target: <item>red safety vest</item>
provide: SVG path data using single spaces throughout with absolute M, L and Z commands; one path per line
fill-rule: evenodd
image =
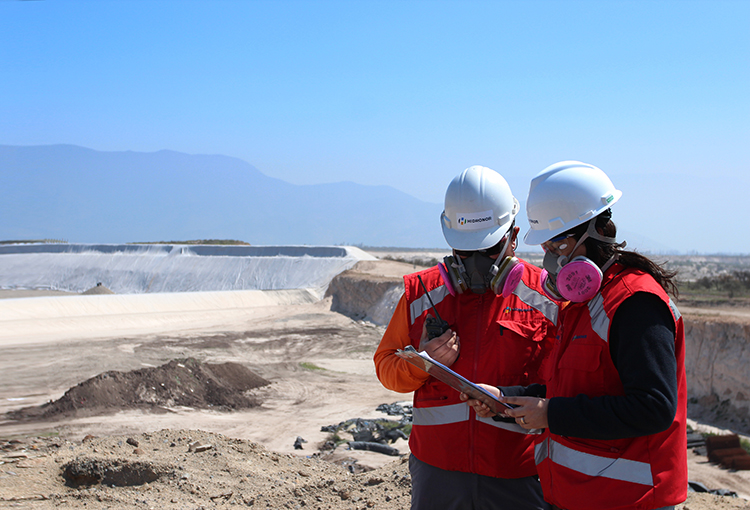
M 460 355 L 450 368 L 473 382 L 495 385 L 524 385 L 541 382 L 540 367 L 553 346 L 558 306 L 543 294 L 539 285 L 539 269 L 525 263 L 523 278 L 513 295 L 506 299 L 489 291 L 483 294 L 465 293 L 453 296 L 448 292 L 436 267 L 405 277 L 405 297 L 409 308 L 410 336 L 413 345 L 418 348 L 424 320 L 428 312 L 435 316 L 425 293 L 416 276 L 420 275 L 441 318 L 448 322 L 460 339 Z M 459 392 L 431 377 L 414 393 L 413 426 L 409 441 L 411 452 L 420 460 L 438 468 L 504 478 L 518 478 L 535 475 L 536 469 L 533 457 L 534 437 L 514 423 L 496 422 L 489 418 L 478 418 L 466 403 L 459 400 Z
M 559 336 L 554 353 L 548 366 L 547 397 L 570 397 L 582 394 L 592 397 L 625 394 L 619 376 L 611 358 L 608 343 L 610 324 L 619 305 L 636 292 L 646 292 L 657 295 L 669 306 L 675 321 L 675 349 L 677 372 L 678 408 L 673 423 L 666 431 L 646 436 L 614 440 L 593 440 L 561 436 L 545 431 L 536 447 L 536 461 L 546 500 L 558 507 L 573 510 L 607 510 L 628 508 L 653 509 L 685 502 L 687 495 L 686 390 L 684 329 L 681 315 L 660 285 L 646 273 L 616 264 L 605 273 L 602 291 L 588 302 L 571 304 L 561 312 Z

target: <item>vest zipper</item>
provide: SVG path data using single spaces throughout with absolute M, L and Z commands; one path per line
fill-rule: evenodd
M 486 313 L 485 306 L 486 301 L 483 294 L 478 297 L 478 305 L 477 307 L 478 313 L 474 331 L 472 332 L 475 343 L 474 359 L 471 377 L 472 382 L 482 382 L 477 380 L 479 362 L 481 354 L 480 335 L 484 317 Z M 476 413 L 470 412 L 469 421 L 469 438 L 470 450 L 469 463 L 471 472 L 477 472 L 476 463 L 476 447 L 475 443 L 476 429 L 478 423 L 476 417 Z
M 553 359 L 547 360 L 554 365 L 548 367 L 550 380 L 554 375 L 562 351 L 562 344 L 564 336 L 564 331 L 563 324 L 560 318 L 561 312 L 558 315 L 558 325 L 556 343 L 553 352 Z M 552 501 L 556 501 L 556 496 L 554 488 L 555 484 L 551 462 L 551 444 L 552 440 L 550 432 L 548 428 L 545 432 L 547 436 L 546 441 L 547 445 L 547 457 L 543 462 L 546 467 L 545 471 L 549 478 L 550 495 Z M 555 396 L 548 394 L 548 397 Z

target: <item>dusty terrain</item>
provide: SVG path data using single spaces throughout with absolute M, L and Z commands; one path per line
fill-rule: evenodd
M 0 507 L 52 508 L 193 508 L 255 504 L 270 508 L 306 506 L 326 508 L 403 508 L 408 505 L 409 486 L 408 471 L 402 463 L 409 451 L 403 438 L 391 444 L 403 454 L 396 457 L 370 451 L 347 450 L 346 442 L 331 452 L 319 451 L 331 434 L 320 428 L 357 418 L 399 420 L 375 409 L 379 404 L 410 400 L 411 395 L 396 394 L 381 387 L 375 377 L 371 357 L 383 329 L 329 311 L 331 301 L 269 310 L 250 325 L 240 318 L 222 331 L 182 331 L 172 335 L 57 342 L 4 347 L 0 359 L 0 414 L 61 399 L 65 392 L 90 378 L 111 370 L 126 372 L 159 366 L 172 360 L 192 358 L 208 363 L 239 363 L 270 383 L 244 393 L 261 404 L 236 410 L 218 407 L 202 409 L 176 404 L 147 409 L 132 405 L 106 410 L 81 405 L 75 414 L 49 417 L 43 421 L 5 420 L 0 426 Z M 64 465 L 75 458 L 134 467 L 139 482 L 146 472 L 170 473 L 149 483 L 123 488 L 97 484 L 91 488 L 68 488 L 62 475 Z M 189 445 L 199 440 L 213 446 L 209 452 L 189 452 Z M 395 464 L 368 477 L 365 470 Z M 293 448 L 297 437 L 304 439 L 302 451 Z M 141 445 L 137 448 L 127 443 L 129 437 Z
M 268 383 L 241 392 L 251 403 L 234 406 L 181 402 L 172 388 L 171 399 L 159 397 L 161 381 L 141 390 L 143 401 L 114 408 L 91 407 L 84 402 L 70 412 L 47 415 L 43 420 L 0 420 L 0 508 L 241 508 L 408 509 L 410 483 L 407 466 L 408 444 L 401 438 L 391 444 L 401 453 L 396 456 L 346 448 L 353 436 L 339 433 L 344 442 L 330 451 L 331 433 L 320 429 L 356 418 L 399 420 L 376 409 L 379 405 L 411 400 L 411 395 L 386 391 L 376 379 L 371 358 L 384 329 L 331 311 L 330 297 L 318 303 L 268 308 L 253 313 L 251 320 L 240 314 L 220 326 L 196 327 L 167 334 L 145 334 L 0 345 L 0 415 L 61 399 L 69 389 L 109 371 L 132 372 L 191 358 L 207 364 L 237 363 Z M 750 508 L 750 472 L 725 470 L 690 452 L 690 478 L 712 489 L 724 488 L 740 493 L 740 498 L 691 493 L 687 502 L 678 508 L 697 510 L 712 508 Z M 389 263 L 378 270 L 386 276 L 413 269 L 410 264 Z M 711 425 L 693 422 L 694 426 L 707 429 Z

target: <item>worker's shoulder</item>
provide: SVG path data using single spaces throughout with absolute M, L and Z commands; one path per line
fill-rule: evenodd
M 433 278 L 441 273 L 439 270 L 438 265 L 428 267 L 415 272 L 409 273 L 404 275 L 405 280 L 416 280 L 420 277 L 425 278 Z
M 537 274 L 541 273 L 542 270 L 543 269 L 533 264 L 522 258 L 518 257 L 517 257 L 519 261 L 523 263 L 525 270 L 529 272 L 530 273 Z

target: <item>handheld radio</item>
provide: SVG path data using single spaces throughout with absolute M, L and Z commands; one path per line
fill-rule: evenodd
M 425 323 L 427 332 L 428 340 L 441 336 L 446 331 L 450 328 L 449 324 L 441 318 L 435 307 L 427 289 L 419 275 L 418 274 L 418 279 L 428 299 L 434 313 L 436 317 L 430 317 L 426 318 Z

